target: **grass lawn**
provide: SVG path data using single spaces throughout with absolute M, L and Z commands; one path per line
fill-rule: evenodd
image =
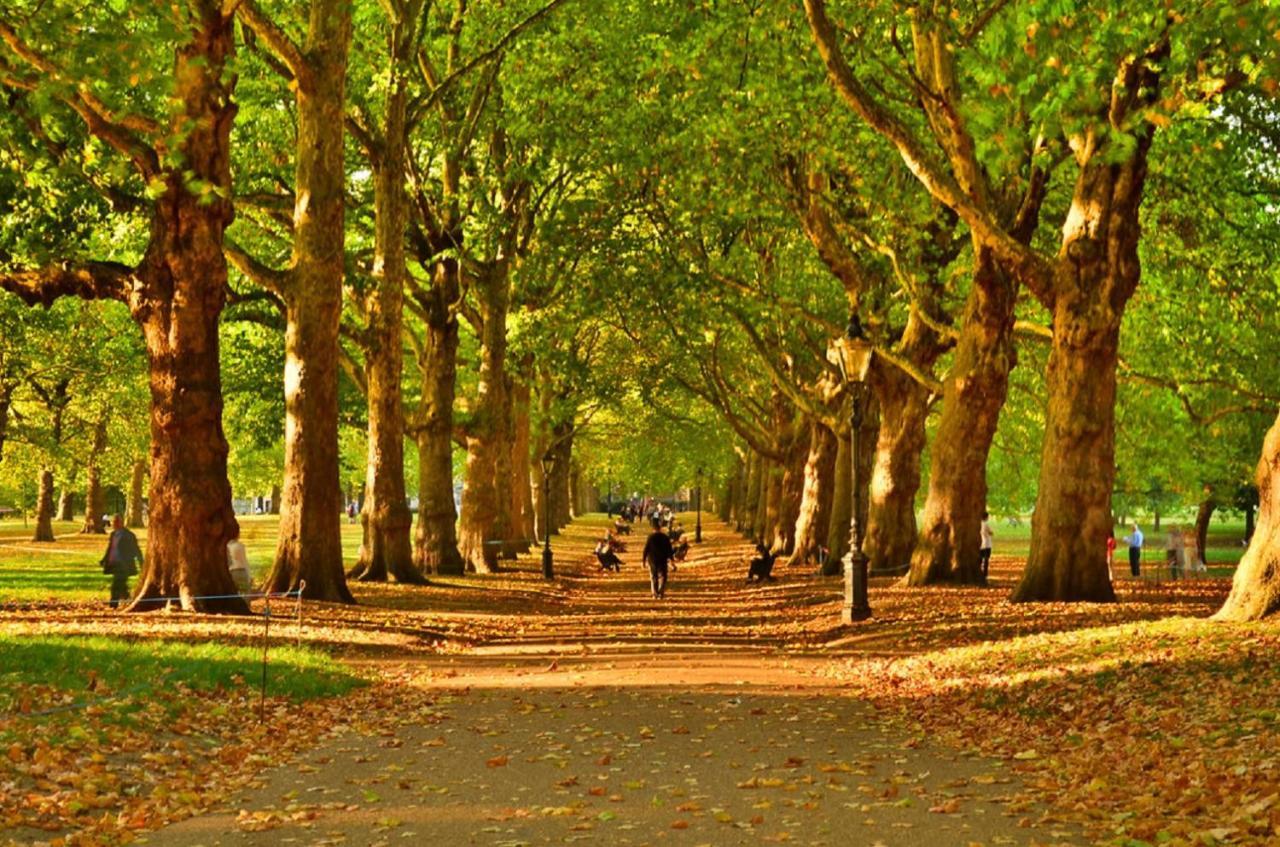
M 107 599 L 110 577 L 103 575 L 99 564 L 106 545 L 106 536 L 79 535 L 80 522 L 54 522 L 56 541 L 52 543 L 37 543 L 30 540 L 33 529 L 19 520 L 0 521 L 0 603 L 32 603 L 52 601 L 82 602 Z M 265 576 L 274 558 L 278 521 L 276 516 L 238 516 L 254 579 L 258 580 Z M 342 532 L 344 555 L 349 566 L 355 562 L 361 539 L 359 524 L 350 524 L 342 517 Z M 145 553 L 146 529 L 134 530 Z
M 1207 540 L 1206 561 L 1213 576 L 1230 576 L 1246 548 L 1241 543 L 1244 536 L 1244 520 L 1232 517 L 1211 522 Z M 993 555 L 1018 556 L 1026 557 L 1030 552 L 1031 522 L 1029 515 L 1012 518 L 1003 515 L 995 515 L 992 522 L 995 539 Z M 1138 518 L 1145 537 L 1143 563 L 1163 563 L 1165 559 L 1164 543 L 1170 527 L 1175 526 L 1185 530 L 1194 526 L 1194 515 L 1163 517 L 1160 531 L 1154 530 L 1149 519 Z M 1116 565 L 1127 565 L 1127 550 L 1123 540 L 1130 530 L 1127 526 L 1116 526 L 1117 548 Z

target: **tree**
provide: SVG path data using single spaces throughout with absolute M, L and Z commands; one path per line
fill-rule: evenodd
M 173 51 L 170 73 L 146 67 L 145 74 L 174 106 L 163 119 L 145 114 L 146 95 L 129 104 L 122 94 L 131 87 L 127 78 L 110 78 L 112 106 L 86 81 L 88 75 L 75 65 L 77 44 L 64 44 L 45 51 L 32 46 L 33 38 L 82 33 L 87 51 L 106 49 L 81 26 L 67 27 L 64 16 L 82 12 L 59 5 L 42 6 L 17 26 L 6 16 L 0 30 L 7 52 L 0 78 L 9 90 L 41 92 L 78 116 L 87 132 L 133 165 L 133 188 L 145 187 L 150 199 L 150 234 L 139 262 L 66 261 L 39 269 L 17 269 L 0 272 L 0 286 L 32 305 L 49 305 L 61 296 L 123 301 L 145 337 L 151 382 L 151 530 L 147 536 L 146 564 L 131 609 L 156 608 L 162 599 L 176 598 L 183 609 L 247 613 L 247 605 L 235 596 L 224 558 L 233 520 L 227 476 L 227 442 L 221 428 L 218 323 L 228 274 L 223 255 L 223 234 L 233 215 L 230 204 L 229 139 L 236 108 L 232 101 L 233 75 L 224 72 L 234 49 L 232 22 L 217 2 L 194 0 L 173 8 L 171 18 L 107 14 L 100 22 L 118 50 L 138 49 L 136 58 L 159 59 L 155 49 L 131 43 L 130 32 Z

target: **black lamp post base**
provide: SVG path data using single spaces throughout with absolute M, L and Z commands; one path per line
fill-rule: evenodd
M 549 546 L 543 548 L 542 557 L 542 567 L 543 577 L 549 580 L 554 579 L 553 558 L 553 553 Z
M 868 597 L 868 557 L 860 550 L 855 550 L 844 556 L 843 565 L 845 583 L 844 600 L 842 607 L 842 624 L 848 624 L 869 619 L 872 615 Z

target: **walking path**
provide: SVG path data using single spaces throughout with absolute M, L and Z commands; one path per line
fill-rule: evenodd
M 1018 785 L 998 762 L 957 756 L 910 737 L 814 672 L 825 660 L 811 652 L 791 650 L 787 633 L 808 615 L 832 613 L 831 588 L 816 593 L 812 584 L 780 567 L 781 582 L 756 588 L 741 584 L 751 547 L 717 523 L 675 574 L 666 600 L 652 600 L 635 551 L 625 554 L 622 574 L 599 574 L 588 552 L 592 527 L 570 526 L 557 561 L 562 590 L 531 611 L 524 632 L 495 639 L 464 652 L 401 663 L 383 657 L 367 660 L 403 687 L 400 725 L 369 734 L 351 731 L 319 745 L 298 761 L 265 774 L 251 791 L 227 798 L 226 807 L 145 837 L 149 845 L 393 845 L 655 844 L 978 845 L 1082 843 L 1037 822 L 1037 810 L 1009 807 Z

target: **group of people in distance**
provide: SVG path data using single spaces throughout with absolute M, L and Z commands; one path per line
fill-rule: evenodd
M 1177 579 L 1191 575 L 1207 573 L 1207 565 L 1194 530 L 1190 529 L 1183 531 L 1176 525 L 1169 527 L 1165 545 L 1165 564 L 1169 569 L 1171 579 Z M 1123 538 L 1128 548 L 1131 575 L 1136 578 L 1141 575 L 1142 551 L 1146 540 L 1138 524 L 1134 521 L 1131 525 L 1131 533 Z M 1108 564 L 1112 560 L 1116 545 L 1114 533 L 1108 537 Z
M 670 570 L 674 569 L 676 564 L 685 560 L 689 550 L 689 543 L 681 526 L 671 507 L 654 501 L 645 500 L 639 503 L 625 503 L 612 527 L 595 545 L 595 554 L 602 571 L 621 571 L 622 560 L 617 554 L 626 550 L 626 543 L 620 536 L 631 535 L 632 520 L 642 516 L 648 517 L 652 530 L 646 539 L 642 554 L 642 561 L 649 571 L 651 587 L 654 598 L 664 598 Z

